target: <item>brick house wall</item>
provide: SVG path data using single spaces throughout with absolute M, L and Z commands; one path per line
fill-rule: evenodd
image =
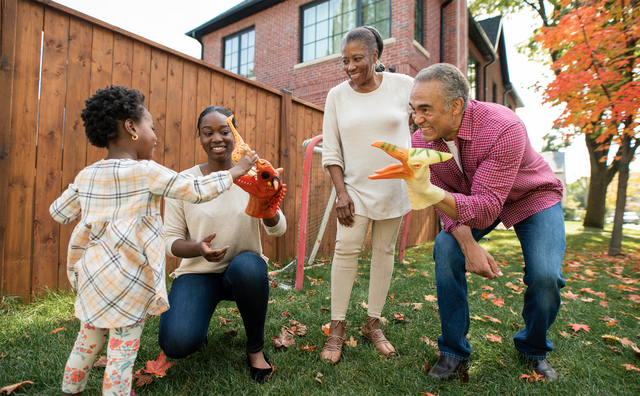
M 288 0 L 208 34 L 202 37 L 203 51 L 203 60 L 222 67 L 223 38 L 249 27 L 255 27 L 255 44 L 254 77 L 256 81 L 277 89 L 284 89 L 292 92 L 294 96 L 323 107 L 328 90 L 347 79 L 338 54 L 304 63 L 300 63 L 300 31 L 301 7 L 312 0 Z M 443 0 L 425 0 L 424 5 L 424 47 L 414 44 L 414 0 L 391 0 L 391 38 L 385 41 L 385 49 L 381 60 L 387 67 L 394 66 L 397 72 L 414 76 L 422 69 L 432 64 L 440 62 L 440 11 Z M 456 65 L 462 70 L 466 70 L 468 49 L 468 12 L 465 0 L 454 0 L 445 7 L 445 20 L 444 61 Z

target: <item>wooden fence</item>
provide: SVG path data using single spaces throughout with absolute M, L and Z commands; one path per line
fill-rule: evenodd
M 75 224 L 61 225 L 52 220 L 48 208 L 82 168 L 102 158 L 106 151 L 90 145 L 85 136 L 80 115 L 85 100 L 98 89 L 111 84 L 138 88 L 146 97 L 146 104 L 154 118 L 158 141 L 154 160 L 178 172 L 206 161 L 206 156 L 195 137 L 197 115 L 210 104 L 222 105 L 235 114 L 239 130 L 246 142 L 262 157 L 285 169 L 283 177 L 289 188 L 282 207 L 290 229 L 281 239 L 262 236 L 265 254 L 276 261 L 295 257 L 302 176 L 302 141 L 321 133 L 323 112 L 321 108 L 292 97 L 290 93 L 278 91 L 188 56 L 48 0 L 0 0 L 0 269 L 2 276 L 1 294 L 27 296 L 46 287 L 64 289 L 68 287 L 65 269 L 68 239 Z M 409 244 L 415 244 L 434 238 L 436 229 L 434 211 L 421 211 L 412 217 Z M 167 266 L 170 272 L 176 267 L 178 260 L 170 259 Z

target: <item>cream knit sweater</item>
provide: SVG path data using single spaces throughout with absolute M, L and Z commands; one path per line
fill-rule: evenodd
M 355 213 L 376 220 L 388 219 L 402 216 L 411 210 L 405 181 L 399 179 L 381 180 L 370 180 L 367 176 L 375 174 L 375 170 L 381 169 L 392 163 L 400 163 L 381 150 L 370 145 L 376 141 L 382 141 L 409 148 L 411 136 L 409 126 L 410 107 L 409 98 L 414 79 L 406 75 L 390 73 L 383 73 L 382 83 L 375 91 L 368 93 L 359 93 L 353 90 L 347 80 L 330 90 L 326 101 L 323 126 L 323 169 L 328 173 L 328 165 L 339 165 L 343 170 L 344 182 L 355 207 Z
M 197 257 L 183 259 L 179 267 L 169 276 L 176 278 L 183 274 L 190 273 L 218 273 L 223 272 L 234 257 L 243 252 L 253 252 L 262 256 L 267 261 L 266 257 L 262 255 L 259 227 L 262 220 L 248 216 L 244 211 L 249 200 L 249 194 L 233 183 L 228 190 L 211 201 L 200 204 L 192 204 L 186 201 L 170 199 L 165 199 L 164 240 L 167 255 L 174 257 L 171 248 L 173 243 L 179 238 L 191 242 L 201 241 L 206 237 L 215 232 L 216 236 L 211 243 L 211 249 L 218 249 L 230 245 L 223 260 L 215 263 L 206 261 L 203 257 Z M 263 225 L 269 236 L 282 236 L 286 230 L 286 218 L 279 210 L 280 218 L 279 223 L 273 227 L 267 227 Z M 182 172 L 198 176 L 203 176 L 199 165 Z

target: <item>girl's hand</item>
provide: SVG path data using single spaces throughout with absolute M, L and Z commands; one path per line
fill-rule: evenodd
M 354 223 L 354 219 L 355 213 L 354 204 L 348 193 L 345 191 L 338 194 L 336 201 L 336 206 L 337 218 L 340 224 L 347 227 L 351 227 Z
M 211 249 L 210 245 L 211 241 L 215 238 L 216 234 L 215 232 L 209 236 L 199 243 L 200 255 L 210 262 L 219 262 L 224 259 L 229 246 L 226 246 L 221 249 Z
M 229 170 L 234 181 L 240 177 L 248 173 L 251 169 L 256 163 L 258 159 L 258 155 L 253 151 L 247 152 L 246 147 L 237 163 Z

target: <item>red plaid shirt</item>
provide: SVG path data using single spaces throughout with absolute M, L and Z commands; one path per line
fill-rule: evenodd
M 445 231 L 451 232 L 463 224 L 478 229 L 488 228 L 498 217 L 507 228 L 531 216 L 554 205 L 562 199 L 563 189 L 562 183 L 543 159 L 532 147 L 522 120 L 511 110 L 506 107 L 491 103 L 470 100 L 464 114 L 455 142 L 464 174 L 460 170 L 453 159 L 440 163 L 430 165 L 432 183 L 453 194 L 455 201 L 458 220 L 454 220 L 440 212 Z M 420 130 L 412 136 L 412 147 L 417 147 L 433 149 L 443 152 L 450 152 L 442 138 L 426 144 L 422 139 Z

